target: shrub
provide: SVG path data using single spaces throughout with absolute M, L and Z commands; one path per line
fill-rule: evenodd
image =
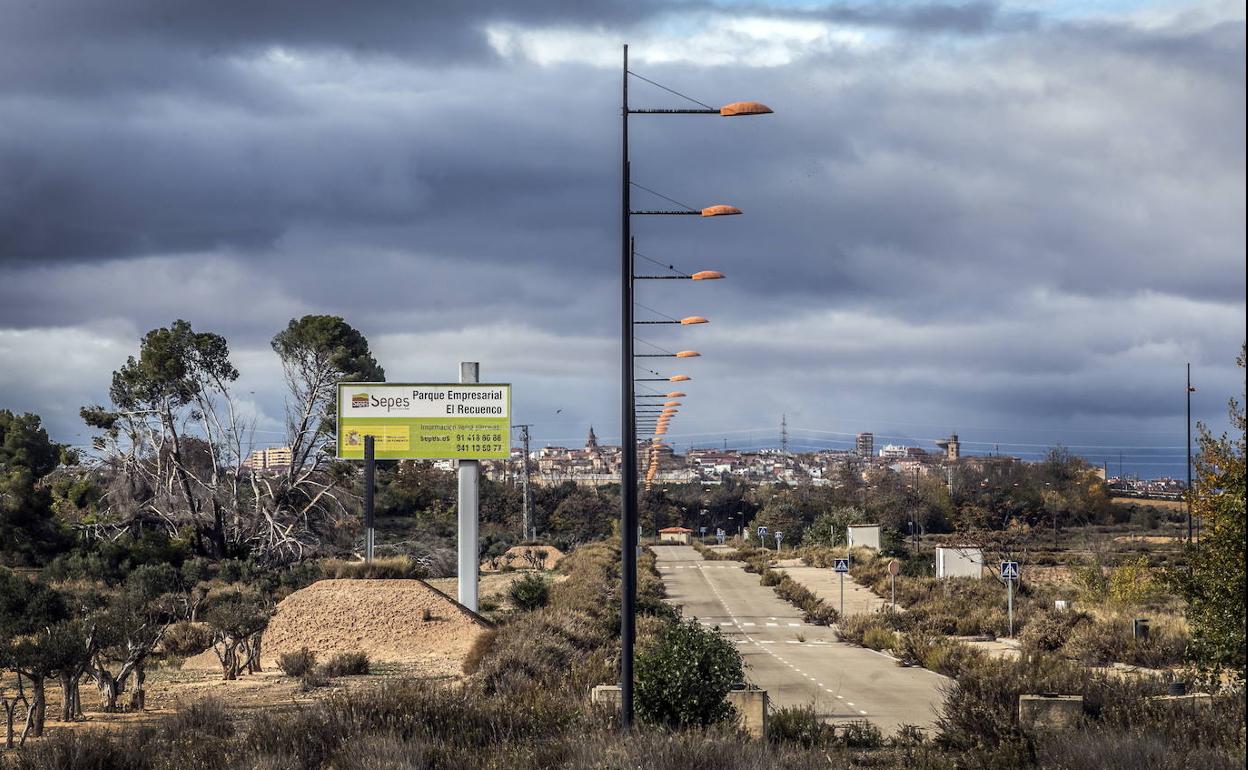
M 835 731 L 832 726 L 821 721 L 812 705 L 783 707 L 777 709 L 768 716 L 767 727 L 767 738 L 771 743 L 793 744 L 808 748 L 821 747 L 831 744 L 835 737 Z
M 1022 649 L 1027 652 L 1056 652 L 1064 647 L 1076 626 L 1089 620 L 1086 614 L 1067 611 L 1043 610 L 1032 615 L 1019 636 Z
M 1063 649 L 1066 654 L 1088 665 L 1104 665 L 1119 661 L 1123 658 L 1127 645 L 1129 631 L 1119 628 L 1117 623 L 1097 620 L 1079 625 L 1071 631 Z
M 924 668 L 952 678 L 957 678 L 971 668 L 977 665 L 985 658 L 985 654 L 980 650 L 959 642 L 946 640 L 941 643 L 935 645 L 929 650 L 922 663 Z
M 878 651 L 892 648 L 897 641 L 895 632 L 879 626 L 872 626 L 867 628 L 863 635 L 862 646 Z
M 901 664 L 909 666 L 923 665 L 936 646 L 941 644 L 943 640 L 935 634 L 925 629 L 918 629 L 903 633 L 893 646 Z
M 837 623 L 838 636 L 841 641 L 862 646 L 864 642 L 865 635 L 868 629 L 884 627 L 879 615 L 864 614 L 844 615 Z
M 641 718 L 653 724 L 677 727 L 696 725 L 704 726 L 729 719 L 736 712 L 724 699 L 729 690 L 744 679 L 742 659 L 736 648 L 716 629 L 705 629 L 696 620 L 669 625 L 650 646 L 636 656 L 636 710 Z
M 327 677 L 362 675 L 370 674 L 370 661 L 366 653 L 359 651 L 352 651 L 335 654 L 318 669 Z
M 463 663 L 463 672 L 470 675 L 477 672 L 480 668 L 483 660 L 492 647 L 497 634 L 496 630 L 490 629 L 484 631 L 475 639 L 466 656 Z
M 322 573 L 326 579 L 422 579 L 428 576 L 428 570 L 422 565 L 406 556 L 376 558 L 371 562 L 337 559 L 327 559 L 322 564 Z
M 523 611 L 530 611 L 538 609 L 547 605 L 550 598 L 550 585 L 548 580 L 539 574 L 531 573 L 518 580 L 512 582 L 508 589 L 508 595 L 514 606 Z
M 182 621 L 171 625 L 166 631 L 162 644 L 164 652 L 168 655 L 183 657 L 189 657 L 200 654 L 212 646 L 214 637 L 212 629 L 207 624 Z
M 295 652 L 284 653 L 278 657 L 278 668 L 287 675 L 298 678 L 303 676 L 313 669 L 316 663 L 316 655 L 306 647 L 302 647 L 299 651 Z
M 837 730 L 837 743 L 848 748 L 881 748 L 884 744 L 884 739 L 880 728 L 873 723 L 865 720 L 857 720 L 841 724 Z
M 500 608 L 499 600 L 492 596 L 487 597 L 483 597 L 479 600 L 478 607 L 478 611 L 481 613 L 488 613 L 496 611 Z

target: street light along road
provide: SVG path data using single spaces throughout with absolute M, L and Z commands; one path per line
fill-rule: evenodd
M 621 440 L 622 447 L 621 488 L 622 585 L 621 590 L 621 659 L 620 672 L 622 729 L 630 730 L 633 722 L 633 665 L 636 619 L 638 500 L 637 443 L 635 410 L 634 303 L 634 252 L 630 218 L 634 213 L 631 207 L 631 177 L 628 128 L 630 114 L 708 114 L 728 117 L 767 114 L 771 109 L 757 102 L 735 102 L 716 108 L 680 94 L 684 98 L 698 105 L 699 109 L 634 109 L 629 106 L 628 93 L 629 80 L 628 49 L 626 44 L 623 48 L 622 84 L 621 187 Z M 739 209 L 723 205 L 677 212 L 652 212 L 660 214 L 680 213 L 711 217 L 741 214 Z M 668 378 L 673 382 L 688 380 L 686 376 Z

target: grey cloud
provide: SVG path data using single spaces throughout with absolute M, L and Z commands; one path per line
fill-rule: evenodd
M 786 18 L 827 18 L 909 32 L 975 36 L 956 45 L 903 34 L 768 69 L 646 65 L 644 74 L 714 103 L 757 97 L 778 110 L 758 120 L 634 119 L 634 179 L 690 204 L 737 203 L 747 216 L 717 222 L 670 218 L 637 222 L 638 249 L 684 269 L 722 269 L 730 280 L 714 283 L 652 282 L 639 300 L 663 313 L 708 315 L 708 329 L 646 332 L 658 344 L 704 350 L 694 363 L 698 403 L 679 430 L 714 430 L 747 414 L 750 428 L 786 410 L 809 426 L 851 415 L 863 421 L 944 419 L 973 424 L 978 410 L 1001 426 L 1156 423 L 1174 417 L 1173 368 L 1190 355 L 1201 367 L 1211 392 L 1234 391 L 1233 355 L 1244 332 L 1244 34 L 1241 26 L 1212 23 L 1145 29 L 1125 24 L 1033 23 L 985 4 L 960 7 L 896 5 L 801 11 L 729 7 Z M 617 331 L 618 71 L 571 64 L 546 67 L 494 58 L 480 37 L 480 19 L 575 27 L 597 21 L 623 30 L 668 6 L 608 10 L 457 5 L 417 31 L 411 8 L 350 20 L 314 5 L 286 30 L 277 15 L 216 20 L 178 6 L 119 4 L 116 18 L 25 16 L 0 36 L 0 72 L 40 66 L 39 43 L 96 38 L 82 57 L 16 84 L 0 78 L 0 333 L 50 336 L 67 350 L 25 349 L 23 361 L 67 361 L 75 379 L 56 388 L 102 392 L 127 338 L 181 316 L 227 335 L 236 349 L 264 355 L 267 339 L 289 318 L 308 311 L 343 314 L 385 350 L 397 372 L 449 371 L 467 347 L 494 358 L 534 412 L 550 417 L 558 407 L 582 422 L 548 428 L 581 435 L 584 421 L 613 426 L 613 374 L 587 350 L 610 347 Z M 65 353 L 101 324 L 110 329 L 108 354 L 81 361 Z M 39 382 L 5 381 L 2 402 L 39 407 Z M 261 55 L 271 44 L 300 60 L 288 71 Z M 634 98 L 667 105 L 669 96 L 638 84 Z M 275 391 L 256 396 L 275 414 Z

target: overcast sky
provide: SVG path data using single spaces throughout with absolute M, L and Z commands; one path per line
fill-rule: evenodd
M 617 435 L 620 44 L 630 42 L 633 71 L 709 104 L 758 99 L 776 110 L 766 118 L 634 117 L 633 180 L 689 205 L 736 204 L 746 215 L 727 219 L 653 218 L 636 222 L 637 250 L 683 270 L 720 269 L 727 281 L 643 283 L 638 317 L 706 315 L 707 327 L 650 327 L 640 336 L 667 350 L 697 348 L 703 358 L 654 368 L 694 377 L 672 433 L 677 445 L 775 446 L 784 413 L 795 449 L 844 446 L 846 435 L 865 430 L 919 444 L 957 429 L 970 448 L 1030 455 L 1057 441 L 1148 476 L 1182 469 L 1184 362 L 1193 362 L 1195 416 L 1224 427 L 1225 399 L 1244 390 L 1234 359 L 1245 334 L 1245 14 L 1239 2 L 732 2 L 247 0 L 0 0 L 0 407 L 39 412 L 58 440 L 85 443 L 78 407 L 105 399 L 109 378 L 147 330 L 181 318 L 227 337 L 242 377 L 237 391 L 258 419 L 258 441 L 280 441 L 281 378 L 268 341 L 292 316 L 337 313 L 365 333 L 391 381 L 450 381 L 460 360 L 480 360 L 484 380 L 513 382 L 515 419 L 533 424 L 537 443 L 580 444 L 591 423 L 607 441 Z M 634 79 L 635 106 L 689 107 L 677 97 Z M 668 205 L 637 189 L 637 206 Z

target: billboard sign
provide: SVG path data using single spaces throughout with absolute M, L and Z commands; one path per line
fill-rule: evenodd
M 338 383 L 337 396 L 337 458 L 342 459 L 362 459 L 364 454 L 364 436 L 373 435 L 375 459 L 507 459 L 510 455 L 510 384 L 456 384 L 356 383 Z

